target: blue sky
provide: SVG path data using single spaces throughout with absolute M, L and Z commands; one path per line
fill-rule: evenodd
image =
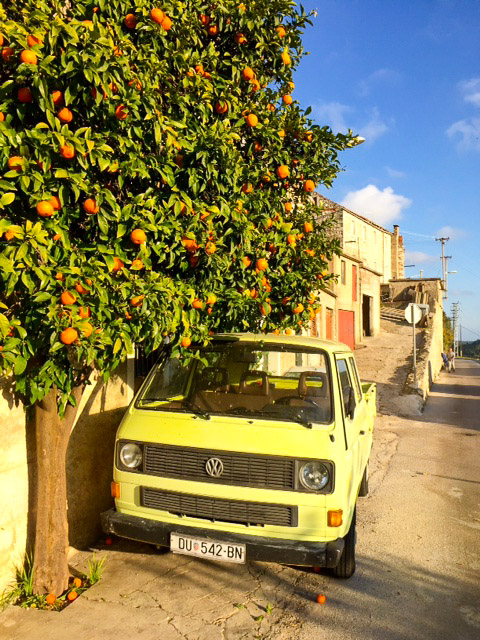
M 416 265 L 406 270 L 406 276 L 416 276 L 422 269 L 424 277 L 441 277 L 441 245 L 433 238 L 447 235 L 446 254 L 452 256 L 447 268 L 458 273 L 449 275 L 449 296 L 445 308 L 450 316 L 452 302 L 459 302 L 464 339 L 480 339 L 480 115 L 480 3 L 476 0 L 318 0 L 303 2 L 306 8 L 318 11 L 313 27 L 305 33 L 304 44 L 310 55 L 304 59 L 295 74 L 295 97 L 304 106 L 312 106 L 314 119 L 318 124 L 331 126 L 334 131 L 350 129 L 366 138 L 365 143 L 340 155 L 344 169 L 330 190 L 322 191 L 325 195 L 391 230 L 393 224 L 399 224 L 407 250 L 407 263 Z

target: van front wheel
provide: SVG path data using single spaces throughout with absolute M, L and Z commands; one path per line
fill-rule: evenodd
M 332 569 L 333 574 L 335 577 L 344 579 L 349 578 L 354 574 L 356 566 L 355 559 L 356 527 L 356 509 L 355 507 L 349 531 L 344 538 L 345 546 L 337 566 Z

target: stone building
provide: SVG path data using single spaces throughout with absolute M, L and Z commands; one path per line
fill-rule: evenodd
M 333 258 L 328 269 L 338 277 L 328 290 L 321 291 L 320 296 L 321 309 L 312 323 L 311 333 L 317 336 L 341 341 L 353 348 L 366 336 L 376 335 L 380 329 L 380 286 L 394 279 L 404 278 L 405 253 L 403 237 L 399 235 L 399 228 L 396 224 L 392 232 L 319 194 L 314 194 L 316 203 L 323 207 L 324 215 L 334 217 L 333 234 L 340 240 L 341 253 Z

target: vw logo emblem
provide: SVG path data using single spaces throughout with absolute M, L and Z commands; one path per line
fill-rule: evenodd
M 211 458 L 207 460 L 205 467 L 207 474 L 213 477 L 217 478 L 221 476 L 224 470 L 224 466 L 222 461 L 218 458 Z

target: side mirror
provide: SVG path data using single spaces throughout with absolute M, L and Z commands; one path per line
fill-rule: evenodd
M 350 419 L 354 419 L 356 405 L 355 394 L 353 387 L 350 388 L 347 410 L 347 415 Z

